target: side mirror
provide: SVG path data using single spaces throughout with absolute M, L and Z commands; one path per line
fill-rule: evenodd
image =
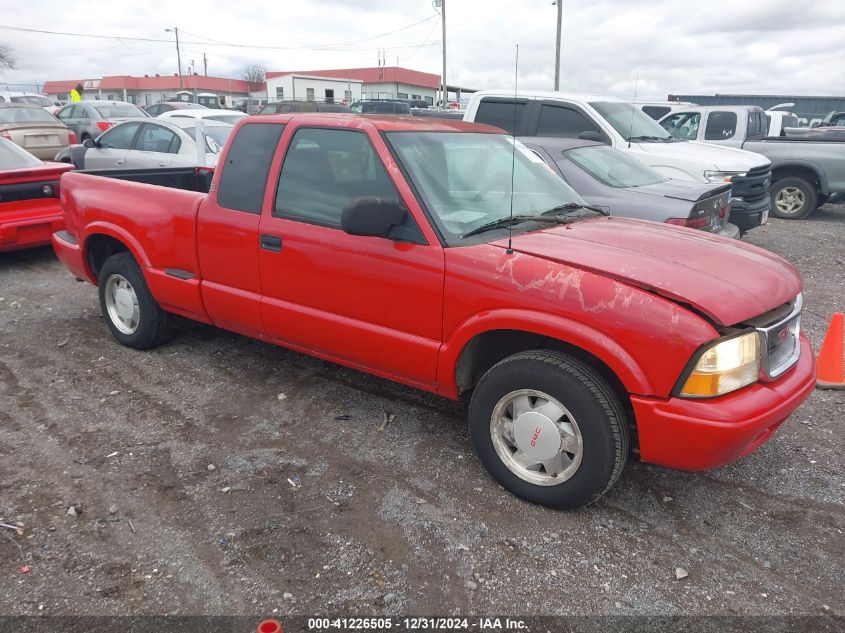
M 341 227 L 348 235 L 371 236 L 400 240 L 404 238 L 407 231 L 404 224 L 408 214 L 406 210 L 395 201 L 374 197 L 366 197 L 353 200 L 343 209 L 341 219 Z
M 90 138 L 86 138 L 82 143 L 84 147 L 89 148 L 93 148 L 97 147 L 97 144 L 95 140 Z
M 579 134 L 578 138 L 582 140 L 587 140 L 599 142 L 604 142 L 599 132 L 594 131 L 590 130 L 588 131 L 584 131 Z

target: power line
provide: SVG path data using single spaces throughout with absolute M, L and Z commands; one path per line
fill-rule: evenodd
M 192 35 L 208 41 L 184 41 L 185 44 L 193 44 L 205 46 L 216 46 L 251 49 L 278 50 L 359 50 L 349 45 L 358 44 L 376 39 L 402 31 L 439 17 L 435 15 L 397 29 L 358 40 L 342 43 L 308 46 L 270 46 L 225 42 L 208 38 L 192 33 Z M 0 29 L 31 33 L 101 39 L 169 43 L 171 41 L 161 38 L 103 35 L 98 34 L 57 31 L 0 25 Z M 404 48 L 404 46 L 388 47 L 389 48 Z

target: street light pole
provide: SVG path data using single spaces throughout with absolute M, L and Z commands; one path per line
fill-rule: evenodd
M 441 89 L 441 109 L 447 109 L 447 96 L 446 73 L 446 26 L 445 3 L 446 0 L 434 0 L 435 7 L 440 9 L 442 25 L 442 66 Z
M 554 90 L 558 92 L 560 81 L 560 69 L 561 47 L 562 21 L 562 8 L 563 0 L 556 0 L 552 3 L 557 5 L 557 29 L 556 44 L 555 67 Z
M 175 36 L 177 52 L 177 58 L 179 78 L 179 86 L 181 90 L 183 88 L 182 73 L 180 48 L 179 44 L 178 27 L 174 27 L 173 29 L 168 28 L 164 30 L 167 32 L 174 32 Z

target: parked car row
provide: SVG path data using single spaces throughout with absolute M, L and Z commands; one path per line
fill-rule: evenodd
M 549 136 L 597 141 L 611 146 L 643 162 L 667 178 L 702 183 L 731 183 L 731 206 L 730 221 L 744 233 L 767 222 L 770 205 L 771 163 L 766 157 L 749 152 L 702 143 L 684 142 L 672 136 L 654 120 L 630 103 L 603 95 L 582 95 L 557 92 L 521 92 L 516 95 L 503 91 L 481 91 L 473 94 L 463 120 L 494 125 L 517 136 Z
M 780 217 L 803 217 L 845 186 L 845 168 L 840 177 L 838 148 L 818 139 L 785 139 L 773 144 L 766 136 L 770 127 L 789 123 L 788 113 L 765 113 L 758 108 L 705 108 L 674 102 L 659 126 L 645 111 L 663 106 L 659 104 L 630 104 L 610 97 L 556 93 L 511 93 L 487 91 L 474 94 L 464 114 L 414 108 L 405 100 L 380 99 L 359 101 L 351 105 L 305 101 L 283 101 L 264 104 L 258 115 L 292 112 L 387 112 L 462 119 L 494 125 L 520 137 L 556 173 L 572 185 L 588 201 L 623 217 L 649 217 L 734 237 L 765 223 L 770 210 Z M 80 168 L 141 168 L 198 164 L 194 128 L 184 122 L 198 119 L 232 125 L 248 115 L 244 112 L 211 108 L 187 101 L 161 102 L 142 109 L 130 103 L 92 100 L 64 105 L 56 114 L 73 134 L 15 133 L 38 157 L 69 162 Z M 205 135 L 206 165 L 213 165 L 230 129 L 208 124 Z M 810 150 L 822 152 L 826 159 L 821 166 L 807 164 Z M 158 123 L 143 127 L 137 120 L 152 117 L 175 124 L 170 127 Z M 566 144 L 554 140 L 568 138 L 583 142 Z M 755 151 L 735 151 L 715 144 Z M 106 137 L 103 133 L 116 127 L 116 133 Z M 722 204 L 727 186 L 727 204 Z M 74 135 L 81 145 L 73 146 Z

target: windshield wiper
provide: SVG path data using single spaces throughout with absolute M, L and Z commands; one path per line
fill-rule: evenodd
M 635 136 L 631 136 L 626 139 L 628 142 L 635 141 L 633 142 L 640 141 L 664 141 L 668 138 L 672 138 L 671 136 L 667 137 L 661 137 L 650 135 L 637 135 Z
M 559 213 L 584 209 L 606 216 L 610 216 L 610 212 L 600 207 L 589 205 L 583 205 L 575 202 L 571 202 L 551 208 L 543 212 L 541 215 L 546 217 L 559 215 Z
M 506 216 L 497 220 L 484 224 L 462 235 L 462 239 L 488 231 L 506 227 L 520 223 L 530 221 L 534 221 L 552 224 L 561 222 L 562 221 L 559 217 L 539 215 L 516 215 L 512 216 Z

